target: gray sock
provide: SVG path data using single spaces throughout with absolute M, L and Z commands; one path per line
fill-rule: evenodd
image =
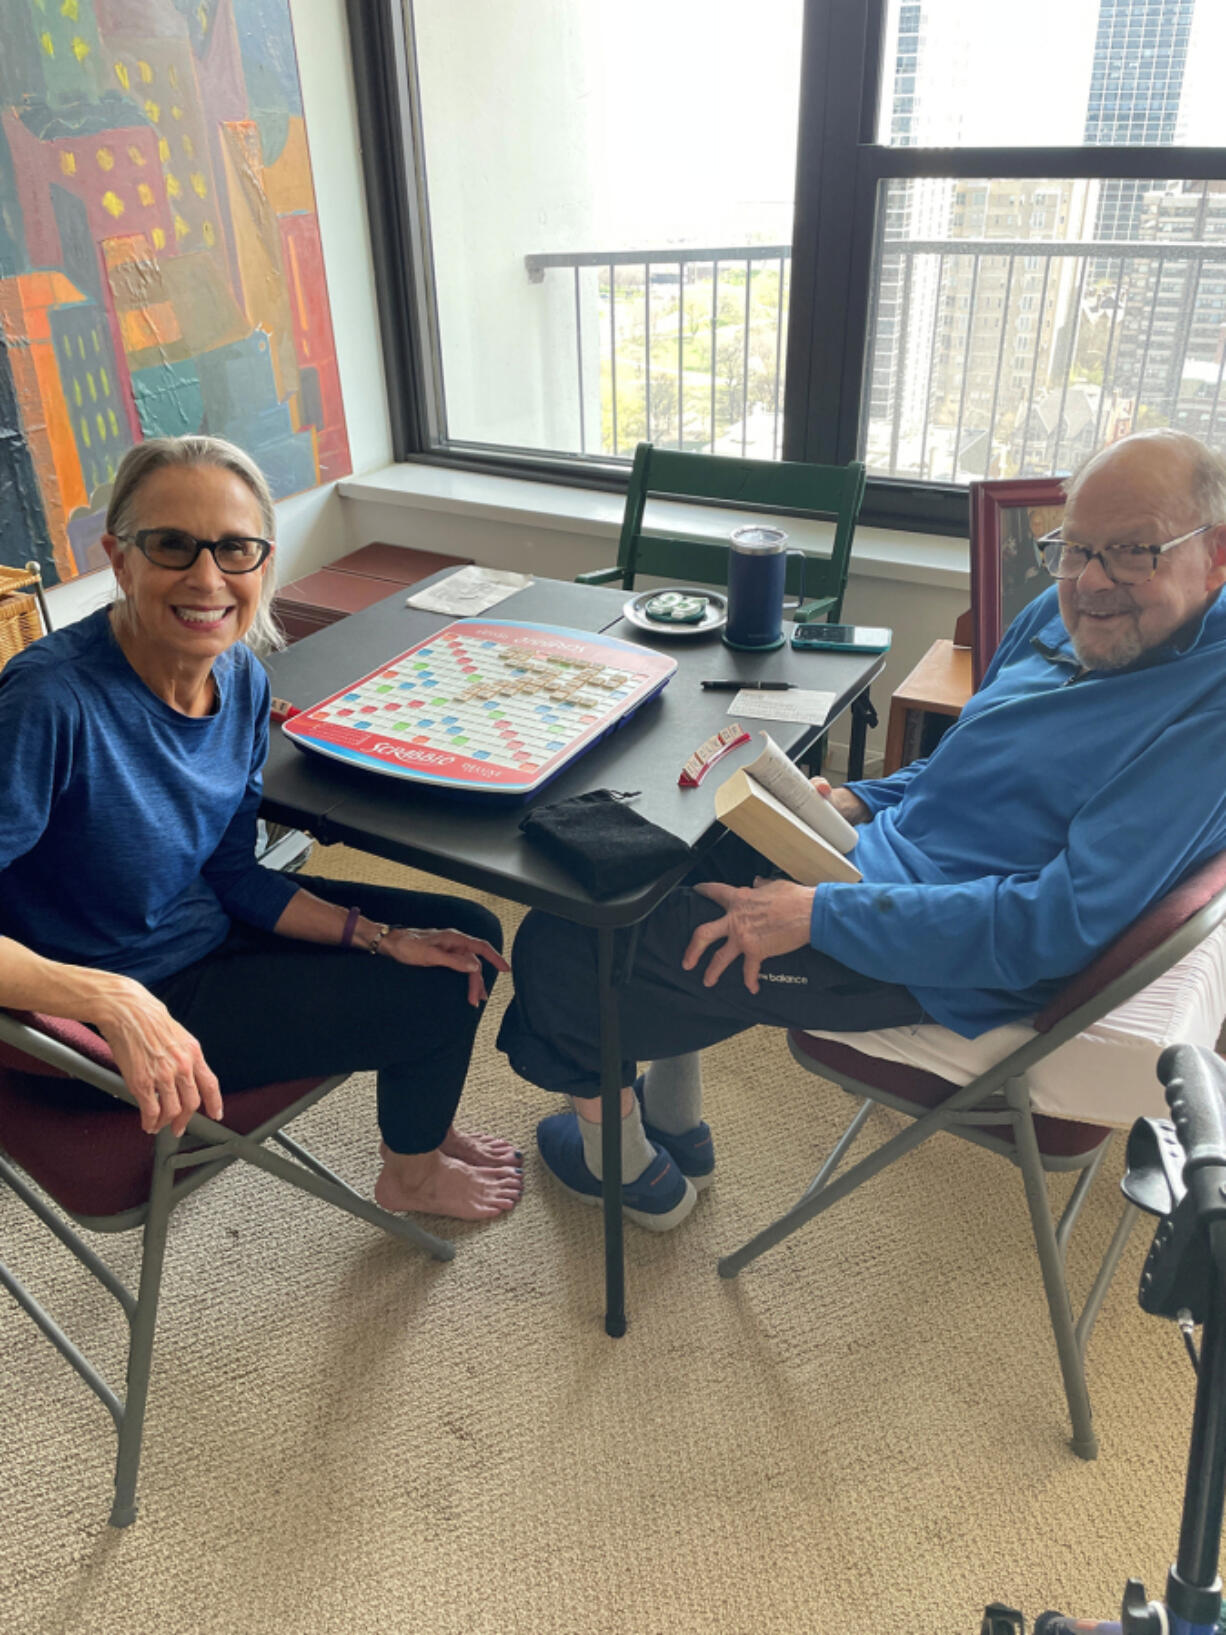
M 638 1178 L 656 1158 L 656 1151 L 645 1135 L 638 1104 L 636 1099 L 630 1110 L 621 1120 L 621 1158 L 623 1182 L 630 1182 Z M 578 1123 L 583 1142 L 585 1161 L 589 1170 L 598 1178 L 603 1178 L 602 1149 L 602 1123 L 589 1121 L 579 1114 Z
M 683 1134 L 698 1125 L 702 1118 L 701 1053 L 695 1052 L 650 1063 L 644 1076 L 644 1103 L 646 1122 L 668 1134 Z

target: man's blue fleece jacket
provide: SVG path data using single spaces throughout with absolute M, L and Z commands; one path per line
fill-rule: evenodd
M 1203 618 L 1125 670 L 1080 672 L 1052 587 L 1021 613 L 1006 633 L 981 686 L 931 756 L 885 779 L 850 785 L 874 816 L 860 827 L 853 857 L 864 881 L 817 886 L 810 925 L 813 945 L 866 975 L 907 987 L 934 1020 L 967 1037 L 1034 1013 L 1150 905 L 1201 863 L 1226 848 L 1226 603 L 1220 595 Z

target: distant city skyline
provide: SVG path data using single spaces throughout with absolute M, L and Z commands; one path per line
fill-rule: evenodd
M 619 410 L 619 446 L 636 412 L 649 431 L 688 442 L 730 436 L 768 456 L 779 444 L 780 365 L 787 357 L 787 248 L 792 242 L 803 0 L 759 0 L 747 30 L 742 0 L 625 0 L 613 9 L 582 0 L 414 0 L 449 434 L 465 440 L 594 451 L 619 399 L 635 382 L 640 403 Z M 1078 437 L 1114 430 L 1143 412 L 1184 414 L 1192 360 L 1200 378 L 1200 414 L 1215 429 L 1222 394 L 1215 374 L 1219 263 L 1157 250 L 1124 259 L 1061 249 L 1094 238 L 1104 191 L 1101 181 L 936 178 L 888 184 L 881 199 L 886 249 L 876 266 L 864 445 L 873 469 L 927 480 L 997 474 L 1013 460 L 1063 462 L 1075 420 Z M 887 0 L 879 140 L 906 145 L 1084 147 L 1096 82 L 1096 51 L 1103 41 L 1102 0 Z M 1177 91 L 1167 73 L 1166 103 L 1148 135 L 1171 141 L 1223 146 L 1220 63 L 1226 61 L 1226 0 L 1116 0 L 1116 10 L 1173 5 L 1189 25 Z M 1134 190 L 1138 235 L 1166 242 L 1218 235 L 1222 212 L 1183 188 L 1179 176 Z M 707 258 L 680 278 L 674 264 L 609 277 L 606 256 L 701 248 Z M 1109 65 L 1098 50 L 1102 118 L 1128 76 L 1147 84 L 1145 55 L 1151 42 L 1138 40 L 1136 61 Z M 1134 362 L 1158 396 L 1148 404 L 1124 376 Z M 741 257 L 737 249 L 778 246 L 773 256 Z M 958 241 L 992 239 L 991 256 Z M 525 268 L 536 256 L 555 259 L 549 269 Z
M 1164 246 L 1226 235 L 1226 199 L 1182 182 L 1005 178 L 970 180 L 931 178 L 889 184 L 882 198 L 885 240 L 874 293 L 862 435 L 870 469 L 889 475 L 958 481 L 1067 468 L 1097 443 L 1143 424 L 1174 422 L 1212 437 L 1217 430 L 1226 342 L 1226 266 L 1201 255 L 1180 258 Z M 1070 88 L 1056 102 L 1066 123 L 1078 115 L 1071 102 L 1080 86 L 1080 135 L 1085 143 L 1170 145 L 1193 123 L 1183 103 L 1198 13 L 1195 0 L 1093 0 L 1092 6 L 1059 8 L 1074 26 L 1059 37 L 1076 45 L 1057 71 Z M 1000 29 L 1016 9 L 972 6 L 968 0 L 894 0 L 879 137 L 896 145 L 954 143 L 978 120 L 977 140 L 1003 142 L 1012 118 L 1008 93 L 996 108 L 960 92 L 984 77 L 975 68 L 1002 45 Z M 1124 257 L 1053 254 L 1043 244 L 1139 238 L 1164 245 L 1161 251 Z M 1013 55 L 1010 85 L 1027 84 L 1028 60 L 1050 0 L 1035 0 Z M 962 239 L 1028 246 L 998 254 L 951 247 Z
M 1076 459 L 1090 441 L 1128 429 L 1160 399 L 1181 422 L 1184 367 L 1209 370 L 1218 263 L 1182 263 L 1156 278 L 1154 259 L 892 254 L 887 249 L 878 265 L 863 414 L 869 468 L 904 476 L 958 481 Z M 1191 0 L 888 0 L 878 140 L 898 146 L 1223 143 L 1226 133 L 1213 63 L 1226 60 L 1226 5 Z M 888 185 L 881 197 L 885 243 L 991 239 L 1045 242 L 1193 233 L 1196 220 L 1217 234 L 1223 216 L 1154 204 L 1156 182 L 1046 180 L 962 182 L 931 177 Z M 707 183 L 661 207 L 655 227 L 650 196 L 625 203 L 613 243 L 652 247 L 790 241 L 792 203 L 780 181 L 753 197 L 748 178 L 788 173 L 792 87 L 749 97 L 732 166 L 721 170 L 730 125 L 719 119 L 710 126 L 722 164 L 696 167 Z M 651 145 L 660 153 L 697 107 L 738 101 L 720 96 L 718 57 L 733 0 L 720 0 L 707 48 L 686 60 L 688 94 L 649 121 Z M 782 31 L 800 28 L 799 7 L 766 5 L 745 74 L 760 86 L 770 60 L 787 61 Z M 653 9 L 652 44 L 682 49 L 677 20 Z M 1188 384 L 1213 402 L 1190 417 L 1216 429 L 1219 388 Z M 722 181 L 717 199 L 707 191 L 715 175 Z

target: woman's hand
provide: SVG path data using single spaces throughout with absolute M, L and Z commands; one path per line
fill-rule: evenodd
M 722 917 L 697 927 L 681 960 L 683 969 L 693 970 L 706 950 L 718 941 L 723 943 L 713 954 L 703 975 L 704 986 L 712 987 L 737 957 L 743 958 L 743 977 L 746 988 L 755 995 L 759 992 L 759 972 L 762 961 L 789 953 L 808 945 L 814 890 L 786 880 L 758 880 L 751 889 L 715 882 L 700 883 L 694 889 L 725 909 Z
M 122 978 L 120 989 L 92 1019 L 111 1049 L 121 1076 L 139 1103 L 142 1129 L 151 1134 L 169 1126 L 176 1136 L 182 1135 L 192 1114 L 202 1107 L 210 1119 L 221 1120 L 224 1111 L 218 1081 L 205 1061 L 198 1041 L 172 1017 L 165 1005 L 139 983 Z
M 451 929 L 418 929 L 397 926 L 380 940 L 378 953 L 388 955 L 407 965 L 422 966 L 444 966 L 468 975 L 468 1002 L 475 1007 L 488 999 L 481 964 L 482 959 L 488 962 L 503 973 L 510 971 L 509 963 L 489 942 Z

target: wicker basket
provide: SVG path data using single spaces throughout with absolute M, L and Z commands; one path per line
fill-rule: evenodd
M 39 573 L 31 565 L 24 570 L 0 566 L 0 669 L 12 657 L 44 634 L 45 627 L 41 609 L 41 581 Z

